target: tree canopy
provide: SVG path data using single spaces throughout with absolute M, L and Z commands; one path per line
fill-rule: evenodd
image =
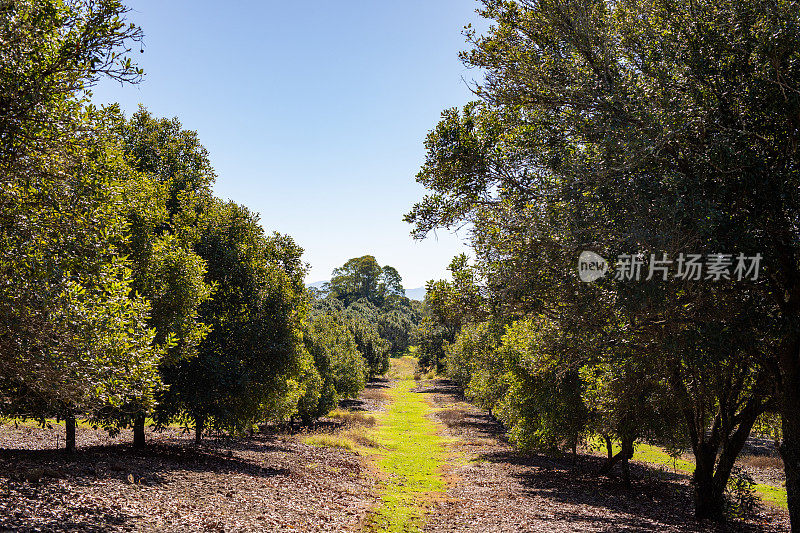
M 481 297 L 479 310 L 466 323 L 490 319 L 510 328 L 496 342 L 502 365 L 483 360 L 478 350 L 474 377 L 458 375 L 478 397 L 490 398 L 519 443 L 570 442 L 575 430 L 588 432 L 593 425 L 626 443 L 647 437 L 693 450 L 697 465 L 694 476 L 698 517 L 722 517 L 723 493 L 735 458 L 759 416 L 781 405 L 787 486 L 793 523 L 800 523 L 797 410 L 800 389 L 794 282 L 798 265 L 796 156 L 798 88 L 798 7 L 792 3 L 676 1 L 505 2 L 485 0 L 480 13 L 494 24 L 484 35 L 468 32 L 472 48 L 461 56 L 468 66 L 481 68 L 486 78 L 474 87 L 478 99 L 461 109 L 448 109 L 426 139 L 427 158 L 417 178 L 431 192 L 406 215 L 418 238 L 435 228 L 469 224 L 480 292 L 441 283 L 432 285 L 439 324 L 475 334 L 459 320 L 459 299 Z M 673 276 L 635 282 L 616 275 L 588 284 L 577 279 L 576 260 L 584 249 L 612 259 L 612 271 L 627 257 L 643 257 L 644 268 L 670 257 Z M 711 259 L 719 253 L 731 268 L 728 275 L 693 280 L 674 276 L 688 253 Z M 669 427 L 650 427 L 631 405 L 670 405 Z M 732 269 L 736 257 L 763 258 L 761 277 L 744 278 Z M 450 355 L 461 361 L 475 345 L 457 340 Z M 654 376 L 669 387 L 641 390 L 641 376 Z M 573 398 L 569 413 L 552 403 L 554 385 L 562 399 Z M 558 439 L 540 438 L 554 431 Z
M 0 13 L 0 125 L 0 329 L 2 409 L 7 414 L 36 417 L 57 416 L 68 419 L 67 447 L 74 447 L 74 415 L 108 403 L 119 404 L 129 395 L 147 396 L 160 386 L 156 369 L 161 347 L 153 343 L 154 333 L 147 322 L 151 302 L 131 292 L 133 277 L 130 263 L 119 255 L 119 247 L 128 239 L 123 190 L 131 172 L 110 128 L 117 120 L 113 110 L 98 110 L 87 103 L 86 90 L 103 75 L 121 81 L 138 81 L 141 72 L 126 54 L 141 37 L 140 29 L 124 22 L 126 9 L 117 1 L 69 2 L 18 1 L 4 6 Z
M 127 9 L 117 0 L 19 1 L 4 4 L 0 12 L 0 175 L 0 415 L 44 420 L 52 415 L 67 420 L 67 448 L 75 448 L 75 417 L 82 416 L 113 431 L 133 425 L 135 445 L 143 447 L 145 417 L 154 416 L 162 424 L 176 418 L 196 422 L 198 438 L 207 425 L 236 432 L 277 415 L 277 405 L 296 405 L 301 379 L 312 365 L 302 343 L 302 330 L 308 307 L 302 250 L 289 235 L 266 235 L 256 216 L 243 206 L 214 199 L 211 187 L 216 174 L 196 133 L 183 128 L 179 120 L 155 118 L 143 107 L 127 120 L 116 105 L 98 109 L 89 103 L 89 88 L 102 76 L 125 83 L 138 81 L 142 74 L 129 55 L 142 38 L 139 28 L 125 20 Z
M 381 306 L 386 298 L 392 296 L 406 297 L 402 282 L 402 278 L 395 268 L 388 266 L 381 267 L 373 256 L 367 255 L 361 257 L 348 260 L 344 265 L 334 270 L 327 288 L 331 294 L 348 305 L 360 299 L 364 299 L 377 306 Z

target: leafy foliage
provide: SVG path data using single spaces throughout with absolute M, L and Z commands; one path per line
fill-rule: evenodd
M 331 295 L 339 299 L 347 306 L 359 300 L 364 299 L 377 306 L 382 306 L 386 298 L 392 296 L 406 297 L 402 283 L 402 279 L 396 269 L 390 266 L 381 267 L 373 256 L 367 255 L 361 257 L 348 260 L 343 266 L 334 270 L 332 278 L 327 288 Z
M 629 457 L 633 440 L 646 437 L 693 450 L 698 467 L 694 473 L 698 517 L 722 518 L 723 494 L 736 457 L 757 418 L 782 404 L 784 461 L 788 456 L 787 485 L 794 523 L 800 519 L 791 493 L 800 494 L 800 458 L 791 435 L 800 434 L 796 405 L 800 389 L 794 281 L 798 267 L 796 169 L 795 118 L 798 104 L 796 51 L 798 6 L 790 3 L 649 1 L 616 2 L 485 2 L 480 13 L 494 23 L 485 36 L 467 32 L 473 48 L 462 55 L 467 65 L 482 69 L 486 79 L 475 88 L 480 101 L 446 111 L 426 140 L 427 158 L 417 178 L 431 192 L 405 216 L 420 239 L 435 228 L 469 225 L 479 291 L 440 281 L 431 285 L 435 320 L 454 331 L 486 318 L 477 313 L 460 313 L 459 300 L 484 299 L 477 308 L 510 327 L 499 349 L 503 365 L 487 365 L 488 377 L 471 370 L 470 381 L 501 382 L 498 407 L 520 445 L 549 446 L 593 429 L 620 438 Z M 765 273 L 756 280 L 626 282 L 607 278 L 591 285 L 578 282 L 574 259 L 587 248 L 612 259 L 623 253 L 676 257 L 680 252 L 707 254 L 723 250 L 764 257 Z M 664 424 L 649 424 L 646 408 L 665 414 Z M 466 339 L 452 357 L 457 358 L 473 351 Z
M 316 315 L 310 321 L 304 338 L 306 347 L 313 357 L 314 367 L 305 381 L 306 385 L 306 392 L 300 400 L 298 410 L 305 423 L 324 415 L 337 406 L 339 399 L 356 396 L 364 387 L 367 371 L 366 362 L 357 348 L 355 337 L 348 327 L 346 321 L 341 313 Z
M 214 297 L 200 305 L 200 320 L 212 329 L 200 344 L 197 357 L 164 368 L 164 381 L 170 386 L 161 399 L 159 415 L 162 421 L 179 414 L 194 419 L 199 435 L 205 425 L 232 431 L 243 431 L 259 420 L 265 406 L 273 404 L 275 395 L 283 392 L 287 379 L 298 377 L 302 369 L 302 335 L 300 331 L 302 314 L 297 312 L 304 295 L 296 292 L 292 279 L 302 274 L 291 269 L 299 263 L 289 256 L 279 264 L 273 260 L 276 247 L 269 244 L 272 239 L 283 241 L 283 236 L 265 237 L 256 217 L 242 206 L 215 200 L 206 205 L 201 220 L 200 237 L 194 249 L 207 263 L 207 283 L 215 285 Z
M 125 8 L 117 1 L 41 2 L 16 1 L 0 10 L 0 179 L 0 294 L 0 382 L 3 411 L 18 416 L 66 416 L 107 403 L 119 405 L 127 395 L 150 396 L 161 385 L 155 370 L 162 348 L 153 344 L 154 333 L 147 322 L 151 304 L 132 292 L 132 266 L 119 255 L 118 247 L 127 241 L 122 189 L 130 174 L 111 130 L 117 119 L 113 110 L 98 110 L 86 103 L 85 91 L 102 75 L 122 81 L 136 81 L 141 73 L 125 54 L 142 35 L 137 28 L 124 22 Z
M 389 370 L 389 357 L 404 354 L 413 341 L 413 332 L 420 319 L 420 313 L 405 295 L 401 277 L 395 268 L 388 266 L 381 267 L 373 256 L 366 256 L 350 259 L 342 267 L 335 269 L 324 298 L 317 298 L 317 307 L 342 312 L 349 330 L 354 337 L 357 348 L 366 362 L 370 379 Z

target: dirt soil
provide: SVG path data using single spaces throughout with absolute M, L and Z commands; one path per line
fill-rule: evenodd
M 68 459 L 61 450 L 53 449 L 56 430 L 5 426 L 0 429 L 0 448 L 17 448 L 0 450 L 0 531 L 158 531 L 162 532 L 195 531 L 359 531 L 361 518 L 374 503 L 373 484 L 363 472 L 359 456 L 347 452 L 303 445 L 297 435 L 258 436 L 246 439 L 210 439 L 199 448 L 191 444 L 191 435 L 182 435 L 178 429 L 150 436 L 149 448 L 145 454 L 137 454 L 127 444 L 132 436 L 126 432 L 112 440 L 99 431 L 79 428 L 78 441 L 81 445 L 74 457 Z
M 15 427 L 9 424 L 0 427 L 0 531 L 158 531 L 162 532 L 203 531 L 360 531 L 368 511 L 378 503 L 379 489 L 367 460 L 350 451 L 304 445 L 302 434 L 274 433 L 238 439 L 209 438 L 199 448 L 192 443 L 192 436 L 177 429 L 148 434 L 149 449 L 139 454 L 130 448 L 131 434 L 126 431 L 111 439 L 104 431 L 78 428 L 78 452 L 71 457 L 56 449 L 57 437 L 63 448 L 63 428 Z M 694 521 L 689 478 L 636 464 L 632 466 L 633 486 L 627 490 L 619 480 L 596 477 L 601 458 L 588 454 L 562 458 L 517 453 L 503 438 L 502 429 L 488 414 L 465 402 L 452 384 L 442 379 L 423 383 L 416 389 L 438 408 L 433 416 L 443 423 L 445 435 L 450 437 L 448 464 L 444 470 L 448 489 L 430 503 L 425 530 L 438 532 L 603 531 L 687 532 L 708 531 L 789 531 L 786 512 L 764 505 L 750 522 L 733 524 L 726 529 Z M 386 381 L 372 384 L 359 399 L 345 404 L 346 408 L 368 412 L 384 408 Z M 330 431 L 330 424 L 322 424 L 322 430 Z
M 713 531 L 789 531 L 788 514 L 771 506 L 762 506 L 750 522 L 729 525 L 726 530 L 708 523 L 699 523 L 692 517 L 693 505 L 688 476 L 661 472 L 640 464 L 631 466 L 632 486 L 628 490 L 619 479 L 599 478 L 595 475 L 603 459 L 587 454 L 557 458 L 516 452 L 502 437 L 502 428 L 487 413 L 465 402 L 451 382 L 436 379 L 420 388 L 441 410 L 435 414 L 446 427 L 446 434 L 457 439 L 451 446 L 451 465 L 447 472 L 449 482 L 446 495 L 431 506 L 427 519 L 427 530 L 439 532 L 508 532 L 531 531 L 564 532 L 605 531 L 680 532 Z

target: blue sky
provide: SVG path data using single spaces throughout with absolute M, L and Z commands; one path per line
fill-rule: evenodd
M 129 20 L 142 27 L 145 35 L 144 54 L 134 53 L 147 76 L 138 87 L 104 81 L 94 89 L 94 103 L 119 102 L 128 115 L 142 102 L 155 116 L 178 117 L 187 129 L 197 130 L 218 174 L 215 193 L 259 211 L 264 229 L 290 234 L 305 250 L 305 259 L 313 266 L 307 281 L 328 280 L 331 270 L 352 257 L 369 254 L 399 270 L 407 288 L 422 286 L 427 279 L 446 277 L 446 266 L 454 255 L 465 250 L 460 238 L 443 231 L 419 243 L 412 240 L 402 217 L 425 192 L 413 179 L 424 159 L 423 139 L 445 108 L 462 105 L 472 98 L 465 82 L 479 78 L 479 72 L 463 67 L 457 54 L 468 46 L 461 32 L 467 23 L 479 23 L 474 0 L 333 1 L 279 2 L 201 2 L 128 0 Z

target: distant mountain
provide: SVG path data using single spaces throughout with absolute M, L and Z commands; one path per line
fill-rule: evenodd
M 418 287 L 420 288 L 408 289 L 405 290 L 406 297 L 410 299 L 422 301 L 424 300 L 426 293 L 425 287 Z M 306 286 L 310 288 L 314 288 L 321 289 L 323 285 L 329 282 L 329 280 L 324 280 L 307 284 Z
M 422 301 L 425 299 L 426 291 L 426 287 L 418 287 L 420 288 L 408 289 L 405 290 L 406 297 L 410 299 Z

